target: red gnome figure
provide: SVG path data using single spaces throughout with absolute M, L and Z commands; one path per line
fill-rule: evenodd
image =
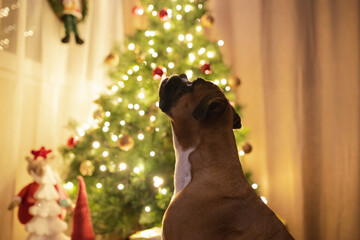
M 75 208 L 73 214 L 73 231 L 71 235 L 71 239 L 74 240 L 94 240 L 95 238 L 91 221 L 90 212 L 88 205 L 87 195 L 85 183 L 82 177 L 78 175 L 78 181 L 79 187 L 77 199 Z

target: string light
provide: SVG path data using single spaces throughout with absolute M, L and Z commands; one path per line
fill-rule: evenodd
M 130 43 L 128 46 L 128 49 L 132 51 L 133 50 L 135 49 L 135 44 L 134 43 Z
M 261 196 L 261 199 L 266 205 L 268 201 L 267 200 L 264 196 Z
M 124 185 L 122 184 L 118 184 L 117 188 L 120 190 L 123 190 L 124 189 Z
M 151 157 L 154 157 L 155 156 L 155 152 L 153 151 L 151 151 L 150 154 Z
M 139 113 L 140 116 L 144 116 L 145 113 L 144 110 L 140 110 Z
M 199 55 L 201 55 L 205 53 L 206 51 L 206 49 L 204 48 L 200 48 L 198 52 Z
M 109 155 L 108 151 L 105 151 L 102 153 L 103 157 L 107 157 Z
M 173 62 L 169 62 L 168 67 L 171 69 L 175 67 L 173 66 L 175 66 Z
M 167 47 L 166 50 L 168 53 L 172 52 L 172 48 L 171 47 Z
M 152 45 L 150 46 L 154 45 L 154 40 L 150 40 L 148 43 L 150 44 L 148 45 Z
M 181 20 L 182 19 L 182 15 L 178 14 L 177 13 L 176 18 L 177 20 Z
M 118 85 L 122 88 L 126 87 L 125 86 L 124 82 L 122 81 L 118 81 Z
M 101 183 L 97 183 L 96 186 L 99 190 L 100 189 L 102 188 L 102 184 Z
M 187 34 L 186 37 L 187 42 L 188 41 L 192 41 L 193 37 L 191 34 Z
M 146 95 L 142 92 L 141 91 L 138 95 L 139 100 L 140 99 L 143 99 L 145 96 Z
M 139 167 L 135 167 L 133 170 L 134 173 L 139 174 L 140 172 L 140 168 Z
M 158 108 L 159 106 L 159 101 L 158 101 L 155 103 Z
M 194 62 L 195 60 L 195 55 L 192 53 L 190 53 L 189 56 L 190 62 Z
M 133 68 L 134 71 L 137 71 L 141 68 L 137 65 L 135 65 Z
M 193 75 L 193 71 L 192 70 L 188 70 L 185 72 L 188 77 L 188 78 L 192 78 Z
M 120 123 L 120 125 L 124 126 L 125 125 L 125 121 L 123 120 L 121 120 Z
M 122 171 L 126 169 L 127 167 L 128 166 L 124 163 L 120 163 L 118 168 L 120 172 L 121 171 Z
M 219 85 L 220 81 L 219 83 L 219 80 L 215 79 L 217 80 L 214 80 L 214 84 L 217 85 Z
M 153 54 L 152 52 L 152 55 L 154 58 L 158 57 L 158 53 L 154 52 Z
M 151 32 L 148 30 L 146 31 L 145 32 L 145 36 L 147 36 L 147 37 L 151 36 Z
M 122 102 L 122 98 L 120 96 L 117 100 L 119 103 Z
M 115 92 L 119 89 L 119 87 L 115 85 L 113 86 L 112 87 L 112 91 Z
M 231 90 L 230 86 L 226 86 L 225 89 L 226 91 L 230 91 Z
M 152 15 L 155 16 L 157 16 L 157 11 L 152 11 Z
M 198 4 L 198 8 L 201 9 L 203 8 L 203 5 L 202 4 Z
M 67 182 L 64 186 L 65 189 L 72 189 L 74 186 L 75 185 L 71 182 Z
M 252 186 L 253 189 L 257 189 L 258 187 L 259 186 L 255 183 L 253 183 Z
M 177 5 L 176 8 L 176 10 L 180 11 L 182 7 L 181 5 Z
M 190 5 L 186 5 L 184 9 L 185 12 L 190 12 L 192 10 L 192 6 Z
M 118 139 L 119 138 L 115 135 L 112 135 L 111 137 L 112 141 L 116 142 Z
M 197 26 L 196 29 L 197 32 L 201 32 L 202 31 L 202 27 L 201 26 Z
M 152 48 L 150 48 L 149 51 L 150 54 L 152 54 L 156 51 Z
M 124 79 L 125 81 L 129 79 L 130 78 L 126 75 L 124 75 L 123 77 L 123 81 Z
M 85 135 L 85 131 L 81 128 L 77 128 L 77 133 L 78 131 L 79 136 L 84 136 Z
M 192 48 L 193 46 L 193 44 L 192 43 L 188 43 L 188 48 Z
M 148 10 L 151 11 L 155 8 L 154 7 L 151 3 L 149 6 L 148 4 Z
M 181 41 L 183 41 L 185 38 L 183 34 L 179 34 L 178 39 Z
M 161 192 L 164 196 L 167 192 L 167 191 L 164 187 L 162 190 L 161 188 Z
M 103 132 L 108 132 L 109 128 L 106 126 L 105 126 L 102 128 Z
M 106 166 L 105 165 L 101 165 L 100 167 L 100 171 L 104 171 L 102 172 L 106 171 Z
M 139 104 L 135 104 L 134 107 L 135 110 L 139 110 L 140 107 Z
M 225 79 L 221 79 L 221 84 L 226 85 L 227 84 L 227 80 Z
M 170 22 L 166 22 L 164 23 L 164 27 L 166 30 L 170 29 L 171 25 Z
M 109 125 L 110 127 L 110 122 L 107 121 L 103 124 L 108 127 Z
M 154 122 L 156 119 L 156 117 L 155 116 L 151 116 L 150 119 L 150 121 Z
M 207 54 L 208 59 L 209 58 L 213 58 L 215 55 L 216 54 L 212 51 L 209 51 Z
M 137 81 L 142 81 L 142 76 L 138 76 L 137 79 Z
M 111 115 L 110 111 L 106 111 L 105 114 L 106 117 L 109 117 Z
M 145 207 L 145 212 L 150 212 L 151 210 L 152 209 L 148 206 Z
M 137 137 L 138 137 L 138 139 L 142 141 L 144 139 L 144 135 L 145 134 L 139 133 Z
M 223 46 L 224 45 L 224 41 L 223 40 L 219 40 L 218 42 L 218 46 Z
M 100 143 L 98 141 L 94 141 L 92 145 L 94 149 L 95 148 L 96 149 L 100 147 Z
M 246 153 L 242 150 L 238 150 L 240 151 L 238 152 L 240 156 L 244 156 L 245 154 Z
M 161 186 L 163 183 L 163 179 L 157 176 L 156 175 L 153 179 L 154 183 L 154 186 L 157 187 Z

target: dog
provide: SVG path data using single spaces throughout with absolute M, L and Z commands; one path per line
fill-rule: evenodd
M 175 188 L 173 197 L 163 217 L 162 240 L 253 240 L 260 239 L 287 240 L 293 238 L 282 223 L 270 209 L 265 205 L 246 180 L 239 159 L 233 129 L 241 128 L 241 119 L 218 86 L 201 78 L 192 82 L 188 80 L 185 74 L 171 76 L 160 83 L 159 94 L 159 107 L 171 120 L 176 161 L 174 181 Z

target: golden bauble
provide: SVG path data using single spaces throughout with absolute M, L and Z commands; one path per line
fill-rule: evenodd
M 243 148 L 244 153 L 250 153 L 252 150 L 252 146 L 248 143 L 244 143 L 246 144 L 242 145 L 242 150 Z
M 95 168 L 94 167 L 93 163 L 89 160 L 84 160 L 86 161 L 83 161 L 80 165 L 79 169 L 80 173 L 84 176 L 92 176 Z
M 204 27 L 211 28 L 214 23 L 215 20 L 214 17 L 209 14 L 205 14 L 201 17 L 200 21 Z
M 105 62 L 106 64 L 110 66 L 115 67 L 119 64 L 119 56 L 116 54 L 111 53 L 106 57 Z
M 126 151 L 127 151 L 131 150 L 134 146 L 134 141 L 132 137 L 130 135 L 126 134 L 125 135 L 119 138 L 118 142 L 118 146 L 121 150 Z

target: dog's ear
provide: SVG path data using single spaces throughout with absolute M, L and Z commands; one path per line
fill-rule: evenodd
M 206 118 L 218 116 L 222 115 L 226 109 L 228 102 L 223 96 L 219 96 L 215 97 L 209 96 L 210 97 L 206 97 L 200 101 L 198 105 L 195 108 L 192 113 L 193 118 L 197 120 L 202 120 Z
M 233 114 L 233 129 L 240 129 L 242 125 L 241 124 L 241 119 L 239 115 L 237 113 L 233 107 L 232 106 Z

